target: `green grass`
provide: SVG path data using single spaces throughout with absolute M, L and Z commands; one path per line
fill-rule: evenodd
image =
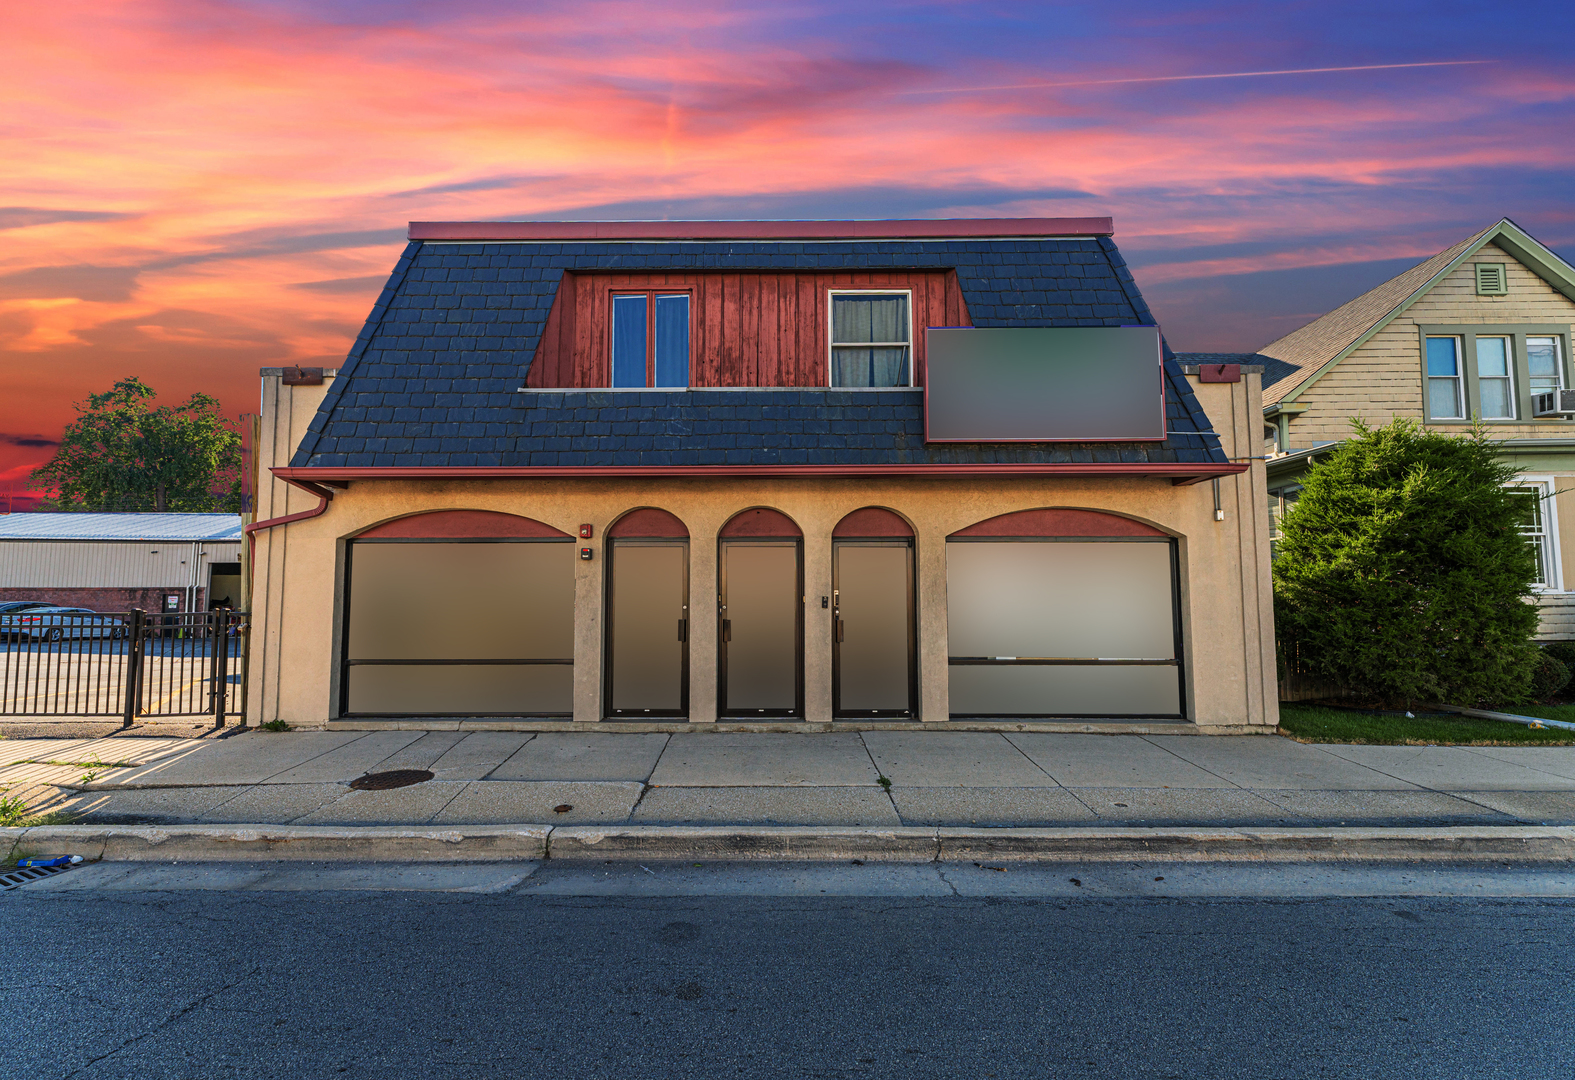
M 286 732 L 292 730 L 292 726 L 282 719 L 276 719 L 259 725 L 260 730 L 272 732 Z
M 1575 745 L 1575 732 L 1556 729 L 1533 729 L 1507 722 L 1460 717 L 1447 714 L 1422 714 L 1413 718 L 1359 712 L 1314 705 L 1282 703 L 1280 707 L 1280 732 L 1303 742 L 1318 742 L 1400 745 Z M 1575 706 L 1517 706 L 1504 710 L 1545 719 L 1575 720 Z

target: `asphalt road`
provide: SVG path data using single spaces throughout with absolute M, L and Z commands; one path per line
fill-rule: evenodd
M 22 890 L 0 896 L 6 975 L 0 982 L 0 1074 L 37 1080 L 58 1077 L 563 1077 L 864 1077 L 1291 1078 L 1312 1077 L 1563 1078 L 1575 1075 L 1569 992 L 1575 976 L 1575 901 L 1554 896 L 1516 897 L 926 896 L 887 875 L 876 896 L 816 895 L 816 883 L 727 896 L 727 869 L 685 895 L 601 895 L 546 874 L 493 894 L 392 891 L 232 891 L 226 888 Z M 661 875 L 628 866 L 631 882 Z

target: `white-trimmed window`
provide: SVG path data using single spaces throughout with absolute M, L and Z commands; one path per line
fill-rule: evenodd
M 1426 353 L 1428 412 L 1429 419 L 1462 419 L 1466 417 L 1465 408 L 1460 338 L 1453 336 L 1426 337 Z
M 1557 526 L 1553 477 L 1522 476 L 1510 489 L 1518 496 L 1521 509 L 1519 530 L 1533 548 L 1537 561 L 1536 588 L 1549 591 L 1562 591 L 1562 576 L 1559 564 Z
M 1552 336 L 1527 336 L 1526 341 L 1526 359 L 1531 395 L 1535 395 L 1563 389 L 1563 366 L 1560 355 L 1560 338 Z
M 850 388 L 906 387 L 913 385 L 911 292 L 906 290 L 832 290 L 829 295 L 829 319 L 830 349 L 828 386 Z
M 1510 338 L 1503 336 L 1478 336 L 1475 340 L 1479 414 L 1482 419 L 1514 419 L 1516 415 Z

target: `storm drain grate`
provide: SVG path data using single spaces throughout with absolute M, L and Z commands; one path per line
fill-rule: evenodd
M 435 775 L 429 770 L 393 770 L 385 772 L 367 774 L 350 782 L 349 786 L 353 789 L 367 791 L 395 789 L 431 780 Z
M 60 866 L 15 868 L 0 874 L 0 891 L 10 891 L 33 882 L 70 869 L 69 864 Z

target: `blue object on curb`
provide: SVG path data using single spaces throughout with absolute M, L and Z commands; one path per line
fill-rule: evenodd
M 43 858 L 23 859 L 18 861 L 17 866 L 22 868 L 33 867 L 37 868 L 69 865 L 82 862 L 84 857 L 77 855 L 58 856 Z

